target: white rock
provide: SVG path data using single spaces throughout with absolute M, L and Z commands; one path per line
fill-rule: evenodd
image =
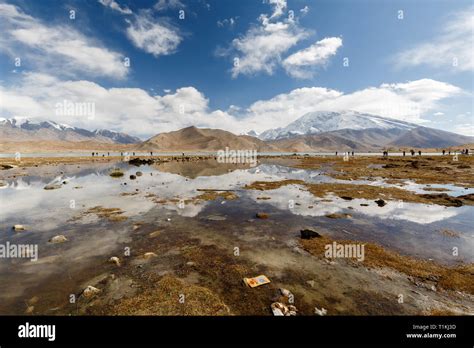
M 146 259 L 151 259 L 149 258 L 157 257 L 157 254 L 156 254 L 152 252 L 148 252 L 146 253 L 142 256 Z
M 90 298 L 96 295 L 101 292 L 101 290 L 92 286 L 89 285 L 83 292 L 82 295 L 86 298 Z
M 315 309 L 315 313 L 321 316 L 323 316 L 327 314 L 327 310 L 324 308 L 318 309 L 316 306 Z
M 23 225 L 17 224 L 13 226 L 13 229 L 16 231 L 24 231 L 25 229 L 25 227 Z
M 50 239 L 50 242 L 53 243 L 62 243 L 68 241 L 68 239 L 63 235 L 57 235 Z
M 118 266 L 121 266 L 120 260 L 119 258 L 114 256 L 115 257 L 111 257 L 109 260 L 109 262 L 114 263 Z

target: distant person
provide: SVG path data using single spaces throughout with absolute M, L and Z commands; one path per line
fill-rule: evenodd
M 96 152 L 96 156 L 98 156 L 98 152 Z
M 92 152 L 92 157 L 94 157 L 94 152 Z
M 418 153 L 419 156 L 421 156 L 421 150 L 419 150 Z
M 445 155 L 446 151 L 444 149 L 442 152 L 443 157 Z
M 123 157 L 123 152 L 121 152 L 121 156 Z
M 153 156 L 153 152 L 152 151 L 150 152 L 151 156 Z
M 110 156 L 110 152 L 107 152 L 107 155 Z
M 133 156 L 135 156 L 135 152 L 133 152 Z
M 407 156 L 406 155 L 406 151 L 403 151 L 403 157 Z
M 354 151 L 352 151 L 352 156 L 354 156 Z
M 411 152 L 411 156 L 414 156 L 415 152 L 412 148 L 410 151 Z
M 449 156 L 451 153 L 451 151 L 449 151 L 448 154 Z
M 337 150 L 335 153 L 336 157 L 338 154 Z

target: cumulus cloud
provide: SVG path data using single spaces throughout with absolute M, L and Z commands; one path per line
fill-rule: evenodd
M 169 55 L 175 52 L 178 46 L 182 41 L 182 37 L 178 29 L 176 28 L 164 19 L 156 20 L 152 15 L 150 11 L 141 11 L 140 14 L 136 15 L 133 20 L 127 20 L 129 25 L 126 31 L 127 36 L 135 46 L 156 57 L 163 55 Z
M 287 0 L 267 0 L 266 3 L 273 7 L 270 14 L 262 13 L 258 18 L 258 24 L 253 25 L 243 34 L 233 40 L 227 49 L 219 49 L 217 53 L 223 56 L 230 56 L 233 60 L 232 77 L 235 78 L 242 74 L 250 76 L 260 73 L 272 75 L 277 67 L 282 66 L 290 76 L 298 78 L 307 78 L 312 77 L 316 66 L 322 66 L 326 64 L 331 56 L 335 55 L 342 42 L 340 38 L 333 37 L 325 38 L 306 48 L 284 57 L 290 50 L 302 41 L 310 37 L 314 33 L 300 26 L 298 20 L 293 16 L 283 17 L 287 7 Z M 307 14 L 309 10 L 307 6 L 300 10 L 301 15 Z M 218 22 L 219 27 L 225 24 Z
M 134 13 L 126 6 L 121 7 L 115 0 L 98 0 L 100 4 L 104 5 L 103 6 L 111 8 L 111 9 L 121 13 L 121 14 L 125 14 L 128 15 Z
M 427 65 L 433 67 L 462 72 L 474 70 L 474 59 L 472 43 L 472 37 L 474 30 L 474 8 L 472 6 L 461 12 L 454 13 L 444 27 L 439 35 L 429 42 L 421 43 L 396 55 L 395 60 L 400 67 Z
M 106 88 L 96 83 L 88 81 L 60 80 L 47 74 L 23 73 L 18 83 L 8 87 L 0 87 L 0 115 L 8 117 L 26 117 L 59 122 L 89 129 L 104 128 L 120 131 L 143 137 L 191 126 L 225 129 L 235 133 L 240 133 L 252 130 L 259 132 L 272 128 L 283 127 L 305 114 L 314 111 L 329 111 L 354 110 L 418 123 L 423 122 L 422 115 L 427 112 L 439 109 L 439 102 L 463 92 L 457 87 L 446 83 L 428 79 L 392 84 L 383 84 L 378 87 L 371 87 L 346 94 L 340 91 L 321 87 L 299 88 L 266 100 L 258 100 L 246 108 L 233 105 L 226 110 L 210 110 L 209 101 L 203 93 L 191 86 L 180 88 L 173 92 L 169 91 L 163 95 L 152 95 L 141 88 Z M 56 115 L 56 104 L 65 101 L 76 103 L 95 103 L 95 116 L 92 120 L 85 117 Z
M 94 82 L 82 80 L 61 80 L 50 75 L 35 73 L 23 73 L 18 83 L 8 88 L 0 86 L 0 114 L 5 117 L 25 117 L 38 120 L 52 120 L 57 122 L 88 129 L 104 128 L 121 131 L 143 137 L 150 136 L 157 133 L 175 130 L 192 125 L 200 127 L 214 127 L 226 129 L 239 126 L 237 120 L 221 110 L 209 110 L 208 99 L 194 87 L 185 87 L 177 89 L 174 93 L 153 96 L 143 89 L 137 88 L 106 88 Z M 75 103 L 93 103 L 95 107 L 95 116 L 91 119 L 87 115 L 83 116 L 77 115 L 67 116 L 57 113 L 57 104 L 65 101 Z
M 353 110 L 416 123 L 426 122 L 422 117 L 427 111 L 436 109 L 441 100 L 462 94 L 462 90 L 450 84 L 430 79 L 423 79 L 404 83 L 383 84 L 378 87 L 371 87 L 345 94 L 339 91 L 320 87 L 298 88 L 286 94 L 281 94 L 267 100 L 258 101 L 250 106 L 247 112 L 246 126 L 259 131 L 271 128 L 283 127 L 308 112 L 317 111 L 332 111 Z
M 48 25 L 25 13 L 17 6 L 0 3 L 0 22 L 2 22 L 2 34 L 0 38 L 0 50 L 14 58 L 18 57 L 23 60 L 27 59 L 31 64 L 45 71 L 59 71 L 65 75 L 75 76 L 80 73 L 92 76 L 103 76 L 117 78 L 123 78 L 127 75 L 128 70 L 123 63 L 123 55 L 108 49 L 95 40 L 86 36 L 67 25 Z
M 313 72 L 312 67 L 325 66 L 331 57 L 335 55 L 337 51 L 342 45 L 342 39 L 338 37 L 329 37 L 321 40 L 306 48 L 292 54 L 283 60 L 283 66 L 289 75 L 298 78 L 309 78 L 313 76 Z
M 232 77 L 235 78 L 241 75 L 254 75 L 262 72 L 270 75 L 274 73 L 275 68 L 281 64 L 282 56 L 291 48 L 301 41 L 309 36 L 311 32 L 300 27 L 294 18 L 281 18 L 286 10 L 287 5 L 285 0 L 267 0 L 266 3 L 272 6 L 272 10 L 271 14 L 261 14 L 258 18 L 258 23 L 253 25 L 243 34 L 233 39 L 230 45 L 227 49 L 218 49 L 218 55 L 231 57 L 233 62 L 233 66 L 231 70 Z

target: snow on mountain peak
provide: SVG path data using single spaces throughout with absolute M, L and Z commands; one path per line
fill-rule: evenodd
M 411 129 L 417 127 L 417 125 L 406 122 L 370 114 L 361 113 L 356 111 L 349 110 L 340 112 L 330 111 L 319 111 L 307 113 L 283 128 L 270 129 L 260 134 L 259 138 L 263 140 L 272 140 L 285 138 L 289 138 L 300 135 L 311 134 L 315 134 L 344 129 L 352 129 L 357 130 L 373 128 L 382 129 L 391 129 L 395 128 L 402 129 Z

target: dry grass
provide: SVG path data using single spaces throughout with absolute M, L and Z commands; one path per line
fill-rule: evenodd
M 414 156 L 385 158 L 379 157 L 356 157 L 345 163 L 342 158 L 328 157 L 330 158 L 313 157 L 304 157 L 295 167 L 307 169 L 319 169 L 324 166 L 328 166 L 335 171 L 326 173 L 332 177 L 345 180 L 354 180 L 375 177 L 380 177 L 394 181 L 405 180 L 413 180 L 418 183 L 423 184 L 458 184 L 468 187 L 474 187 L 474 156 L 463 156 L 459 155 L 457 162 L 453 161 L 451 156 L 421 157 Z M 382 165 L 382 168 L 372 167 L 368 165 Z
M 229 315 L 230 311 L 226 304 L 214 293 L 205 287 L 186 283 L 176 277 L 168 276 L 164 276 L 156 285 L 156 287 L 147 290 L 142 293 L 130 298 L 122 300 L 117 304 L 112 307 L 115 315 L 159 315 L 163 316 L 190 315 L 199 315 L 210 316 Z
M 414 277 L 423 281 L 428 280 L 436 282 L 438 287 L 448 290 L 456 290 L 474 294 L 474 264 L 469 264 L 453 267 L 449 267 L 443 266 L 431 261 L 422 260 L 400 254 L 386 249 L 374 243 L 365 243 L 365 258 L 361 263 L 368 268 L 391 268 L 407 275 Z M 324 236 L 308 240 L 301 240 L 301 244 L 305 250 L 318 257 L 324 257 L 325 246 L 334 242 L 330 238 Z M 361 242 L 346 240 L 338 240 L 338 244 L 354 244 Z
M 87 210 L 84 214 L 94 214 L 98 216 L 100 218 L 105 218 L 109 220 L 109 221 L 113 221 L 115 222 L 127 220 L 127 217 L 122 215 L 124 212 L 119 208 L 105 208 L 101 206 L 97 206 Z

